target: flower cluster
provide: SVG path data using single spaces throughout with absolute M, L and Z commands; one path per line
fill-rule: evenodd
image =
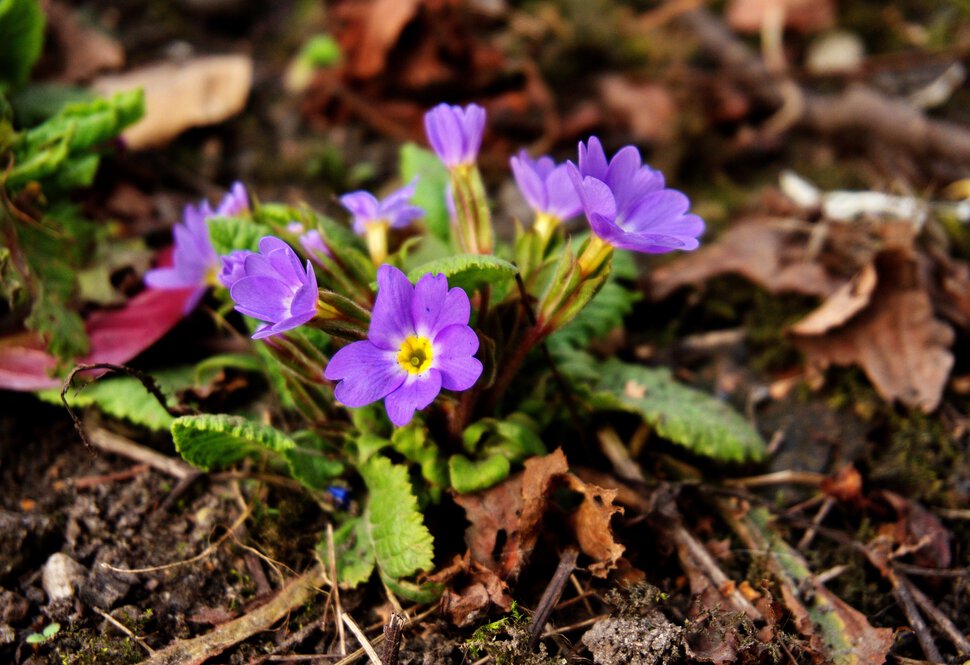
M 146 279 L 151 285 L 203 288 L 217 277 L 233 299 L 236 310 L 261 322 L 253 338 L 266 338 L 309 324 L 351 341 L 314 366 L 334 385 L 334 397 L 347 407 L 360 407 L 382 399 L 391 422 L 401 427 L 434 401 L 442 389 L 465 392 L 481 378 L 484 364 L 476 357 L 480 339 L 471 326 L 471 299 L 462 288 L 450 287 L 446 275 L 431 271 L 414 284 L 392 263 L 404 260 L 388 253 L 388 230 L 409 226 L 425 214 L 413 201 L 417 182 L 413 181 L 381 200 L 365 190 L 344 194 L 339 201 L 351 213 L 353 230 L 366 237 L 368 250 L 376 271 L 377 291 L 371 314 L 356 303 L 369 303 L 372 267 L 340 245 L 295 221 L 283 225 L 309 258 L 304 264 L 289 244 L 272 235 L 261 238 L 257 251 L 236 251 L 218 261 L 208 236 L 207 219 L 213 215 L 238 214 L 249 209 L 245 189 L 237 184 L 213 213 L 208 204 L 187 208 L 184 223 L 176 226 L 176 266 L 151 272 Z M 609 160 L 596 136 L 579 145 L 578 161 L 558 164 L 549 156 L 531 158 L 524 150 L 509 160 L 516 183 L 536 216 L 533 231 L 539 238 L 538 262 L 555 246 L 549 241 L 562 221 L 584 212 L 593 233 L 578 257 L 563 251 L 555 279 L 539 299 L 538 322 L 508 355 L 491 392 L 500 395 L 532 346 L 571 318 L 603 284 L 614 247 L 649 253 L 695 249 L 705 224 L 690 212 L 687 196 L 666 186 L 662 174 L 644 164 L 636 147 L 625 146 Z M 450 172 L 446 195 L 452 218 L 454 243 L 460 253 L 492 254 L 492 224 L 485 189 L 476 163 L 485 123 L 485 110 L 475 105 L 460 107 L 441 104 L 424 115 L 429 144 Z M 357 301 L 319 287 L 313 263 L 320 266 L 325 284 L 336 280 L 337 288 L 364 289 Z M 489 285 L 482 285 L 478 303 L 488 302 Z M 349 264 L 355 272 L 340 272 Z

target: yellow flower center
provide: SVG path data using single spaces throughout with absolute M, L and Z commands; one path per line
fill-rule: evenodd
M 429 368 L 433 358 L 433 353 L 431 341 L 425 337 L 409 336 L 404 341 L 401 346 L 397 359 L 401 367 L 406 371 L 413 374 L 419 374 L 425 371 Z

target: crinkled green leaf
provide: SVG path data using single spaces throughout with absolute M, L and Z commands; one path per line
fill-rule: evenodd
M 401 147 L 399 160 L 401 177 L 406 183 L 418 178 L 412 203 L 425 211 L 425 223 L 433 235 L 446 243 L 451 240 L 450 215 L 446 203 L 445 194 L 449 179 L 448 170 L 435 154 L 412 143 L 407 143 Z
M 22 85 L 28 80 L 31 71 L 42 50 L 44 33 L 45 19 L 38 0 L 0 0 L 0 92 L 5 92 L 14 87 Z
M 430 604 L 439 598 L 444 588 L 442 585 L 427 581 L 419 584 L 406 580 L 390 578 L 382 572 L 381 577 L 383 582 L 395 595 L 420 604 Z
M 99 97 L 87 88 L 57 83 L 33 83 L 11 95 L 11 103 L 19 127 L 27 127 L 40 124 L 45 120 L 55 115 L 69 104 L 87 103 L 95 100 Z
M 332 480 L 344 473 L 345 465 L 340 461 L 329 457 L 320 450 L 300 446 L 286 451 L 284 453 L 291 475 L 307 488 L 318 490 L 325 490 Z
M 70 405 L 76 408 L 96 406 L 107 415 L 126 420 L 149 429 L 160 431 L 169 429 L 174 419 L 151 393 L 147 391 L 139 379 L 129 376 L 120 376 L 97 380 L 68 392 L 66 396 Z M 189 387 L 192 383 L 193 369 L 190 365 L 177 368 L 150 373 L 168 399 L 170 404 L 174 403 L 173 397 L 176 391 Z M 38 396 L 45 401 L 55 404 L 61 404 L 60 389 L 52 389 L 39 392 Z
M 440 490 L 433 493 L 433 499 L 437 500 L 441 489 L 446 488 L 448 484 L 447 467 L 440 450 L 424 425 L 413 423 L 406 427 L 395 429 L 390 440 L 393 448 L 411 462 L 419 465 L 423 479 L 431 485 L 433 490 Z
M 677 382 L 668 369 L 626 364 L 614 358 L 598 364 L 597 379 L 591 389 L 591 403 L 595 408 L 622 410 L 639 415 L 663 437 L 698 454 L 724 461 L 758 460 L 764 456 L 766 447 L 762 437 L 740 414 L 728 405 L 707 394 Z
M 376 455 L 358 468 L 368 488 L 368 497 L 365 512 L 368 528 L 368 533 L 378 565 L 383 575 L 393 579 L 405 578 L 433 567 L 433 538 L 424 523 L 412 490 L 406 466 L 392 464 L 387 458 Z
M 207 415 L 179 417 L 170 425 L 176 448 L 185 460 L 205 471 L 224 468 L 245 458 L 261 458 L 267 455 L 279 456 L 296 447 L 295 442 L 287 435 L 273 427 L 260 424 L 235 415 Z
M 448 464 L 449 476 L 452 488 L 457 492 L 461 494 L 483 490 L 493 486 L 508 477 L 510 470 L 510 461 L 504 454 L 496 454 L 480 461 L 473 461 L 463 455 L 452 455 L 449 459 Z
M 231 217 L 213 217 L 208 219 L 208 225 L 211 241 L 217 254 L 222 255 L 227 255 L 237 250 L 258 251 L 258 243 L 261 238 L 270 233 L 268 229 L 257 224 L 251 218 L 240 216 Z
M 539 426 L 528 416 L 522 413 L 513 413 L 501 420 L 490 418 L 481 419 L 466 429 L 463 436 L 465 450 L 471 453 L 480 453 L 487 454 L 501 453 L 513 462 L 540 455 L 546 454 L 545 447 L 537 431 Z
M 368 535 L 368 524 L 364 517 L 350 518 L 342 524 L 334 533 L 334 547 L 336 554 L 336 562 L 337 576 L 341 586 L 352 588 L 369 580 L 373 573 L 376 562 L 374 552 L 371 541 Z M 326 561 L 327 551 L 327 544 L 325 536 L 318 548 L 322 554 L 322 558 Z
M 511 263 L 493 255 L 461 254 L 434 260 L 412 269 L 408 274 L 409 281 L 415 282 L 426 274 L 443 274 L 448 278 L 449 287 L 460 287 L 469 293 L 481 284 L 497 285 L 513 277 L 517 271 L 516 267 Z

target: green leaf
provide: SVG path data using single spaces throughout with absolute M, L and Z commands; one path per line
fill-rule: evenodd
M 327 449 L 333 450 L 336 446 L 328 446 L 323 439 L 308 431 L 303 431 L 293 435 L 293 439 L 297 443 L 297 447 L 287 450 L 284 454 L 292 476 L 308 488 L 318 490 L 325 490 L 333 480 L 344 472 L 346 466 L 341 461 L 328 457 L 326 453 Z
M 94 93 L 85 88 L 55 83 L 33 83 L 10 96 L 18 126 L 25 127 L 36 125 L 55 115 L 68 105 L 72 104 L 92 102 L 98 98 Z
M 38 0 L 0 0 L 0 93 L 27 82 L 31 71 L 42 50 L 45 22 Z
M 197 385 L 209 385 L 221 373 L 227 369 L 232 369 L 250 373 L 261 373 L 264 368 L 258 357 L 243 353 L 229 353 L 227 354 L 220 354 L 204 359 L 195 366 L 194 380 Z
M 120 376 L 93 381 L 77 391 L 69 391 L 66 396 L 70 405 L 76 408 L 96 406 L 104 413 L 113 417 L 127 420 L 133 423 L 153 430 L 160 431 L 169 429 L 174 419 L 145 388 L 139 379 L 129 376 Z M 192 384 L 193 367 L 189 366 L 150 373 L 171 403 L 176 391 L 186 388 Z M 53 404 L 61 405 L 60 389 L 52 389 L 39 392 L 38 397 Z
M 469 293 L 481 284 L 495 285 L 513 277 L 517 271 L 516 267 L 511 263 L 492 255 L 460 254 L 431 261 L 413 269 L 408 274 L 409 281 L 415 282 L 426 274 L 444 274 L 448 279 L 449 287 L 460 287 Z
M 435 154 L 412 143 L 407 143 L 400 148 L 399 165 L 402 181 L 409 182 L 418 177 L 412 203 L 425 211 L 425 222 L 433 235 L 446 243 L 450 243 L 451 236 L 450 217 L 445 198 L 446 189 L 450 179 L 448 170 Z
M 185 460 L 205 471 L 224 468 L 247 457 L 258 459 L 268 455 L 272 458 L 285 454 L 297 446 L 289 436 L 270 426 L 253 422 L 241 417 L 220 414 L 212 415 L 183 416 L 175 420 L 170 427 L 177 450 Z
M 342 524 L 334 533 L 334 547 L 336 554 L 337 577 L 341 586 L 352 588 L 367 581 L 373 573 L 376 562 L 374 552 L 371 541 L 368 535 L 368 524 L 364 517 L 350 518 Z M 327 549 L 326 536 L 317 548 L 323 553 L 323 557 L 326 561 Z
M 391 442 L 394 449 L 405 457 L 408 461 L 419 465 L 423 479 L 428 482 L 431 501 L 439 500 L 441 491 L 449 486 L 447 466 L 440 450 L 424 425 L 413 423 L 408 426 L 395 429 L 391 437 Z
M 268 235 L 268 230 L 255 223 L 248 217 L 236 216 L 232 217 L 211 217 L 208 221 L 208 225 L 211 242 L 217 254 L 222 255 L 227 255 L 237 250 L 258 251 L 258 242 L 263 236 Z
M 595 408 L 622 410 L 639 415 L 663 437 L 698 454 L 724 461 L 758 460 L 764 456 L 766 449 L 764 441 L 754 428 L 737 412 L 728 405 L 707 394 L 677 382 L 667 369 L 630 365 L 614 359 L 598 364 L 598 379 L 593 386 L 591 402 Z
M 491 487 L 508 477 L 510 470 L 510 461 L 504 454 L 497 454 L 480 461 L 473 461 L 462 455 L 452 455 L 448 463 L 449 475 L 452 488 L 460 494 L 479 491 Z
M 490 418 L 486 418 L 478 421 L 466 429 L 463 436 L 465 450 L 471 453 L 480 452 L 486 454 L 502 453 L 513 462 L 534 456 L 546 454 L 546 449 L 537 431 L 539 426 L 528 416 L 522 413 L 514 413 L 501 420 Z
M 430 570 L 433 566 L 433 538 L 424 523 L 412 490 L 406 466 L 392 464 L 387 458 L 376 456 L 358 468 L 369 491 L 365 513 L 368 533 L 378 565 L 383 575 L 393 579 L 408 577 L 422 570 Z

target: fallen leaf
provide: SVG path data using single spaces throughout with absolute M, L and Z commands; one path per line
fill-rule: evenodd
M 665 86 L 651 82 L 636 82 L 625 76 L 619 75 L 607 75 L 599 79 L 599 96 L 606 108 L 608 116 L 628 126 L 633 139 L 644 142 L 663 142 L 669 138 L 675 125 L 673 121 L 677 108 L 673 96 Z
M 661 300 L 680 287 L 702 283 L 714 277 L 732 273 L 740 274 L 772 293 L 792 292 L 815 296 L 829 296 L 841 286 L 844 281 L 832 275 L 821 265 L 809 259 L 808 240 L 813 228 L 810 224 L 797 221 L 767 218 L 750 220 L 734 225 L 718 237 L 717 241 L 656 269 L 651 278 L 651 296 L 656 300 Z
M 568 464 L 560 448 L 551 454 L 526 460 L 524 471 L 486 491 L 455 496 L 455 502 L 464 508 L 470 524 L 464 535 L 472 560 L 494 571 L 504 580 L 514 579 L 524 567 L 537 541 L 543 520 L 550 508 L 552 490 L 561 483 L 582 495 L 583 499 L 569 517 L 575 539 L 583 553 L 592 559 L 589 569 L 602 578 L 615 567 L 624 548 L 613 540 L 609 524 L 611 516 L 623 509 L 612 505 L 617 490 L 607 490 L 585 483 L 568 472 Z
M 922 566 L 943 569 L 950 567 L 952 562 L 951 539 L 950 533 L 936 516 L 918 502 L 889 491 L 882 491 L 878 495 L 893 507 L 898 517 L 895 530 L 894 539 L 899 546 L 913 549 L 916 562 Z
M 60 81 L 70 83 L 85 82 L 102 71 L 122 69 L 125 62 L 125 53 L 120 43 L 98 28 L 84 23 L 78 17 L 75 10 L 59 2 L 50 2 L 47 6 L 46 11 L 51 33 L 55 41 L 62 51 L 63 68 L 56 78 Z
M 835 0 L 730 0 L 725 12 L 726 20 L 730 27 L 736 31 L 751 34 L 758 34 L 773 11 L 781 12 L 783 27 L 806 34 L 824 31 L 832 27 L 835 22 Z
M 370 78 L 379 74 L 384 70 L 387 54 L 397 41 L 404 28 L 415 16 L 421 3 L 421 0 L 374 0 L 370 5 L 370 9 L 360 37 L 355 49 L 349 55 L 351 74 L 361 78 Z
M 858 502 L 862 497 L 862 476 L 852 464 L 848 464 L 837 471 L 834 477 L 822 479 L 821 488 L 824 493 L 842 502 Z
M 954 360 L 950 350 L 954 337 L 952 327 L 935 318 L 929 295 L 918 281 L 916 261 L 911 252 L 905 249 L 894 248 L 881 252 L 876 259 L 878 283 L 867 307 L 842 326 L 814 335 L 795 335 L 794 340 L 805 355 L 808 368 L 820 375 L 830 365 L 855 365 L 861 367 L 882 397 L 888 401 L 898 400 L 908 406 L 931 412 L 937 408 Z
M 833 328 L 842 325 L 868 305 L 877 284 L 877 274 L 874 264 L 869 263 L 855 277 L 837 290 L 818 308 L 789 329 L 794 333 L 804 335 L 820 335 Z
M 439 602 L 439 609 L 448 615 L 455 625 L 461 627 L 476 623 L 493 605 L 506 613 L 510 610 L 513 601 L 507 585 L 495 572 L 471 559 L 467 551 L 465 557 L 455 556 L 452 564 L 440 570 L 428 579 L 431 583 L 447 585 Z
M 101 77 L 94 82 L 92 87 L 99 93 L 106 95 L 142 87 L 145 93 L 145 115 L 134 125 L 125 130 L 122 135 L 128 147 L 135 150 L 164 144 L 188 128 L 218 123 L 238 113 L 245 105 L 252 84 L 253 62 L 248 55 L 224 55 L 193 58 L 179 63 L 169 62 L 145 66 L 120 75 Z
M 582 495 L 583 499 L 579 506 L 572 516 L 571 523 L 575 531 L 577 540 L 583 553 L 592 558 L 593 562 L 587 568 L 593 576 L 604 578 L 614 567 L 626 548 L 614 540 L 611 525 L 612 515 L 624 513 L 623 507 L 612 505 L 617 493 L 617 489 L 606 489 L 584 482 L 572 474 L 565 475 L 568 488 Z

